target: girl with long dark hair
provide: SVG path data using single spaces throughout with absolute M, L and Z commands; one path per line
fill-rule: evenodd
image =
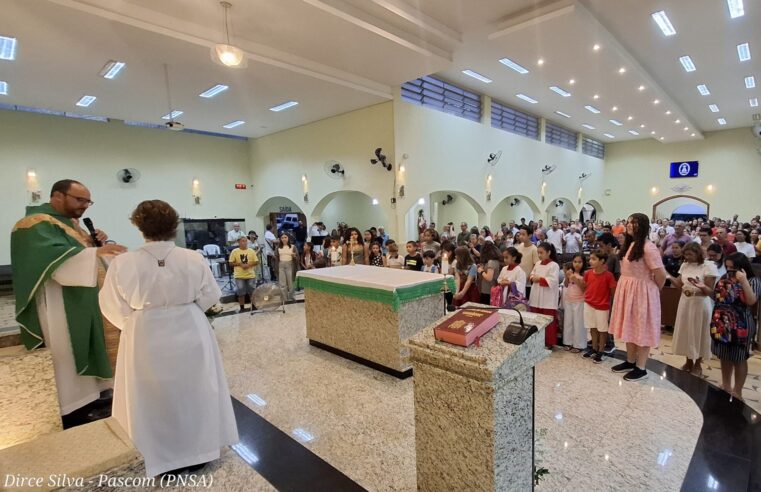
M 626 372 L 624 379 L 628 381 L 635 381 L 647 377 L 646 364 L 651 347 L 658 347 L 660 340 L 661 316 L 660 293 L 667 276 L 658 248 L 648 238 L 650 226 L 649 218 L 645 214 L 635 213 L 627 219 L 625 242 L 619 253 L 621 264 L 621 275 L 616 288 L 609 329 L 615 338 L 626 343 L 627 351 L 626 361 L 613 367 L 613 372 Z
M 554 320 L 545 328 L 545 346 L 550 349 L 557 343 L 557 313 L 559 301 L 559 278 L 560 268 L 557 262 L 557 254 L 553 244 L 546 242 L 542 242 L 537 247 L 539 262 L 535 264 L 529 279 L 532 284 L 529 300 L 530 311 L 551 316 Z

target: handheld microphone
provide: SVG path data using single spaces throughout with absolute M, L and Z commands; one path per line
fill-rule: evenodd
M 83 221 L 84 224 L 88 230 L 95 246 L 100 248 L 102 245 L 101 241 L 97 238 L 97 234 L 92 221 L 90 218 L 84 218 Z

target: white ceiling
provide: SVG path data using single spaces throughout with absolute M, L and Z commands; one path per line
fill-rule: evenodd
M 548 3 L 526 0 L 234 0 L 232 12 L 233 42 L 247 52 L 249 67 L 237 71 L 212 64 L 208 47 L 223 40 L 223 12 L 217 0 L 3 0 L 0 34 L 19 38 L 17 61 L 0 61 L 0 79 L 9 83 L 9 92 L 0 102 L 157 123 L 168 110 L 162 63 L 169 63 L 173 107 L 185 112 L 179 119 L 189 128 L 256 137 L 391 99 L 392 87 L 430 73 L 609 142 L 603 133 L 615 134 L 615 141 L 662 137 L 665 143 L 700 137 L 704 131 L 749 126 L 759 109 L 749 107 L 749 97 L 760 97 L 759 89 L 745 90 L 744 76 L 755 75 L 761 88 L 761 28 L 761 6 L 757 0 L 745 0 L 745 17 L 730 20 L 725 0 L 562 0 Z M 97 76 L 108 59 L 125 61 L 128 67 L 112 82 Z M 665 9 L 678 34 L 665 38 L 649 15 Z M 201 99 L 198 94 L 221 82 L 231 89 L 212 99 Z M 531 71 L 522 76 L 497 62 L 507 56 Z M 752 61 L 738 62 L 736 44 L 750 42 Z M 685 54 L 692 56 L 698 71 L 686 74 L 677 59 Z M 299 100 L 299 106 L 276 114 L 267 109 L 288 100 Z M 73 105 L 85 93 L 99 97 L 86 111 Z M 460 73 L 470 68 L 494 80 L 488 85 Z M 565 99 L 547 88 L 556 84 L 573 94 Z M 223 130 L 222 125 L 240 119 L 248 123 L 233 130 Z M 540 101 L 531 105 L 514 96 L 522 92 Z M 712 95 L 701 97 L 695 86 L 706 83 Z M 583 108 L 589 103 L 603 111 L 596 116 Z M 716 103 L 722 111 L 712 114 L 707 105 Z M 555 114 L 556 109 L 571 115 L 570 120 Z M 723 117 L 729 124 L 720 127 L 716 118 Z M 609 119 L 620 120 L 625 126 L 614 126 Z M 580 127 L 584 123 L 595 126 L 595 131 Z

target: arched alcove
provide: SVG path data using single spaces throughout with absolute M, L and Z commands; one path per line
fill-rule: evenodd
M 501 200 L 495 207 L 491 214 L 491 229 L 495 230 L 500 227 L 502 222 L 515 221 L 516 224 L 520 224 L 520 219 L 525 219 L 526 223 L 541 218 L 541 213 L 539 208 L 531 198 L 523 195 L 509 195 Z
M 578 220 L 583 223 L 590 221 L 596 221 L 602 219 L 602 208 L 600 204 L 595 200 L 589 200 L 580 208 Z
M 291 223 L 294 216 L 305 219 L 305 216 L 301 207 L 292 200 L 283 196 L 273 196 L 264 201 L 256 213 L 256 222 L 253 228 L 262 238 L 266 224 L 272 224 L 275 229 L 280 229 L 284 221 Z
M 436 227 L 439 231 L 443 230 L 443 226 L 450 221 L 457 225 L 461 222 L 467 222 L 469 226 L 477 226 L 484 225 L 486 220 L 486 213 L 482 206 L 472 197 L 465 193 L 451 190 L 432 191 L 427 197 L 423 197 L 423 204 L 419 204 L 419 198 L 416 199 L 406 213 L 404 231 L 407 240 L 418 240 L 418 223 L 419 211 L 422 210 L 427 224 L 436 223 Z
M 652 210 L 652 218 L 657 219 L 665 218 L 669 219 L 674 215 L 678 215 L 677 210 L 683 209 L 683 207 L 689 207 L 686 213 L 681 214 L 685 216 L 703 216 L 708 217 L 710 212 L 710 203 L 703 199 L 695 196 L 679 194 L 667 197 L 655 203 Z
M 577 217 L 577 210 L 572 201 L 564 197 L 559 197 L 549 201 L 546 210 L 546 219 L 547 223 L 551 223 L 554 220 L 569 222 Z
M 352 227 L 356 227 L 361 230 L 367 229 L 373 226 L 383 226 L 389 229 L 388 217 L 380 205 L 373 205 L 373 198 L 365 193 L 352 190 L 340 190 L 328 194 L 321 198 L 316 204 L 309 222 L 313 222 L 319 220 L 325 223 L 328 232 L 336 228 L 339 222 L 343 222 Z

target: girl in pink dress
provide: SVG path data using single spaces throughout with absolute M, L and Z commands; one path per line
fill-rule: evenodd
M 660 291 L 666 281 L 666 274 L 658 248 L 648 238 L 650 226 L 648 216 L 636 212 L 627 221 L 625 242 L 619 254 L 621 261 L 621 276 L 616 289 L 610 322 L 610 330 L 616 339 L 626 343 L 627 351 L 626 361 L 613 367 L 613 372 L 626 372 L 624 379 L 628 381 L 635 381 L 648 377 L 645 368 L 651 347 L 658 347 L 660 339 L 661 318 Z

